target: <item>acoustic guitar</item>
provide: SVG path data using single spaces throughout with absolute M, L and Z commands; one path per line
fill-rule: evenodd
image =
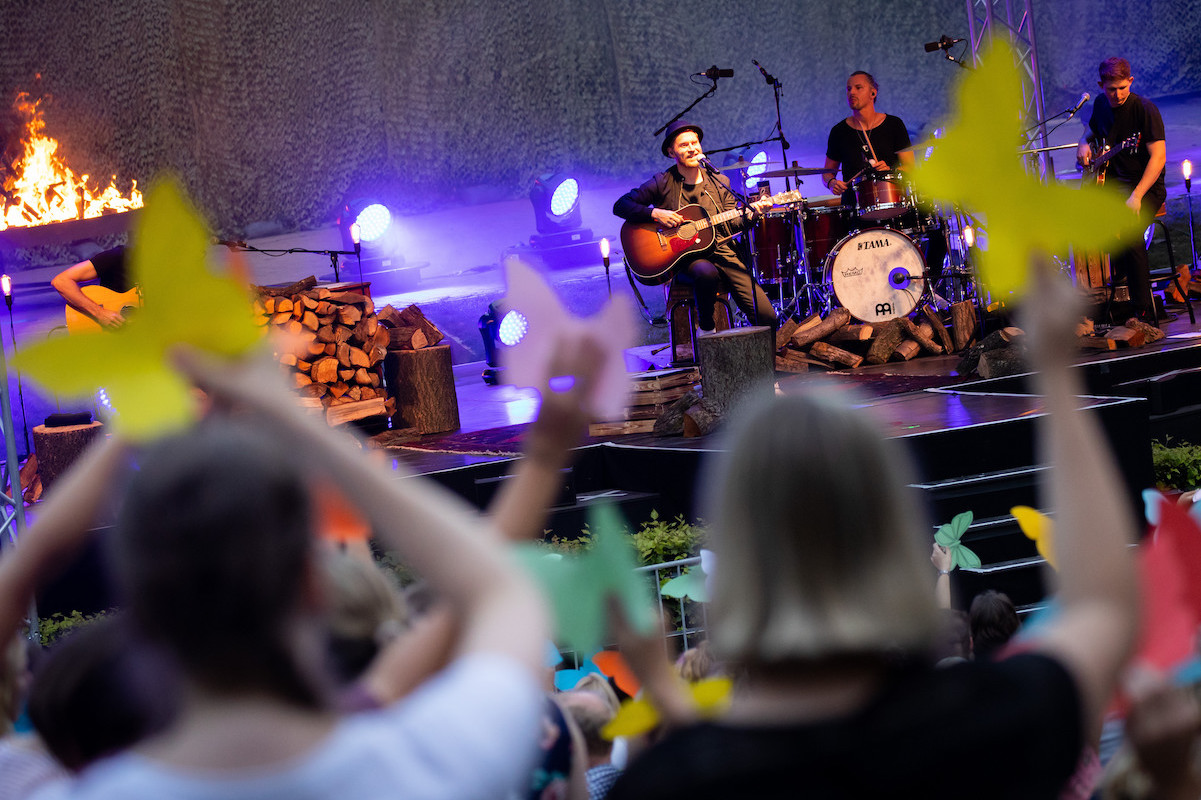
M 125 316 L 132 310 L 142 305 L 140 290 L 136 286 L 123 293 L 119 293 L 99 285 L 93 284 L 80 287 L 83 294 L 98 305 L 107 310 L 118 312 Z M 94 318 L 68 305 L 65 308 L 65 320 L 68 333 L 73 334 L 102 330 L 103 328 Z
M 1085 250 L 1072 252 L 1071 260 L 1078 287 L 1085 288 L 1099 300 L 1103 300 L 1109 289 L 1112 278 L 1111 253 Z M 1084 167 L 1081 179 L 1081 186 L 1092 184 L 1103 187 L 1108 163 L 1118 154 L 1138 147 L 1141 141 L 1141 134 L 1136 133 L 1112 147 L 1105 145 L 1099 152 L 1095 152 L 1088 166 Z
M 715 244 L 715 226 L 742 216 L 744 209 L 740 208 L 711 215 L 700 205 L 692 204 L 676 210 L 686 221 L 676 228 L 666 228 L 655 222 L 646 223 L 629 221 L 623 223 L 620 233 L 620 238 L 626 259 L 635 278 L 645 285 L 656 285 L 667 282 L 680 262 L 687 256 L 705 252 Z M 800 191 L 788 191 L 769 197 L 774 205 L 797 202 L 802 199 Z

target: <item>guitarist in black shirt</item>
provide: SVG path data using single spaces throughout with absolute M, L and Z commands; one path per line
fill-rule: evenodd
M 676 228 L 685 220 L 676 210 L 691 204 L 699 205 L 712 216 L 735 208 L 738 203 L 725 176 L 705 169 L 700 162 L 704 155 L 700 142 L 704 133 L 699 126 L 680 120 L 668 126 L 661 149 L 664 155 L 673 158 L 676 163 L 666 171 L 658 173 L 617 200 L 613 210 L 616 216 L 633 222 L 656 223 L 666 228 Z M 776 327 L 776 314 L 762 288 L 756 283 L 727 240 L 752 219 L 771 207 L 771 200 L 761 200 L 747 206 L 744 218 L 740 221 L 722 223 L 717 229 L 716 247 L 681 260 L 678 271 L 681 279 L 692 284 L 696 301 L 698 325 L 704 333 L 715 329 L 713 310 L 718 290 L 728 290 L 737 305 L 753 324 Z
M 1080 164 L 1088 168 L 1094 157 L 1093 147 L 1116 147 L 1138 135 L 1138 145 L 1109 158 L 1102 176 L 1105 182 L 1117 185 L 1126 195 L 1126 205 L 1149 225 L 1166 200 L 1165 172 L 1166 150 L 1164 126 L 1160 112 L 1151 101 L 1129 91 L 1133 80 L 1129 63 L 1123 58 L 1108 58 L 1099 65 L 1099 84 L 1106 96 L 1096 100 L 1088 125 L 1089 129 L 1079 143 L 1077 155 Z M 1128 282 L 1135 314 L 1149 321 L 1154 320 L 1147 253 L 1141 240 L 1121 253 L 1113 253 L 1111 261 L 1115 282 Z

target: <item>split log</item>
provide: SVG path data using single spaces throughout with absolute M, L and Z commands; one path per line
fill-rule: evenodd
M 353 329 L 363 317 L 363 312 L 358 306 L 352 305 L 344 305 L 337 313 L 337 317 L 340 324 Z
M 684 414 L 689 408 L 700 402 L 701 398 L 695 390 L 691 390 L 684 395 L 669 404 L 654 422 L 653 433 L 657 436 L 677 436 L 683 434 Z
M 868 364 L 880 365 L 886 363 L 904 336 L 904 331 L 899 319 L 893 319 L 875 327 L 875 336 L 864 360 Z
M 326 411 L 326 419 L 328 424 L 332 426 L 355 420 L 384 415 L 387 413 L 387 404 L 383 398 L 374 398 L 356 402 L 350 401 L 330 406 Z
M 687 438 L 694 438 L 707 435 L 715 431 L 721 424 L 723 417 L 722 410 L 717 403 L 707 397 L 689 407 L 683 414 L 683 435 Z
M 1095 324 L 1093 320 L 1086 318 L 1077 324 L 1076 335 L 1079 337 L 1093 336 L 1095 333 Z
M 916 357 L 921 350 L 921 346 L 916 340 L 910 339 L 906 339 L 896 346 L 890 358 L 893 361 L 908 361 Z
M 98 420 L 85 424 L 54 427 L 39 425 L 33 428 L 32 433 L 34 449 L 37 457 L 39 474 L 44 491 L 48 491 L 56 480 L 69 469 L 78 457 L 101 432 L 104 426 Z
M 844 308 L 837 308 L 832 310 L 828 316 L 818 324 L 813 325 L 807 328 L 803 328 L 794 333 L 791 339 L 791 344 L 795 347 L 802 349 L 816 341 L 823 340 L 840 328 L 848 324 L 852 318 L 850 312 Z
M 779 372 L 798 373 L 803 373 L 808 371 L 810 366 L 810 362 L 808 358 L 799 351 L 786 347 L 781 354 L 775 356 L 775 370 Z
M 778 352 L 787 346 L 792 336 L 799 326 L 797 321 L 789 317 L 780 325 L 776 332 L 775 339 L 775 348 Z
M 943 348 L 945 353 L 951 353 L 954 349 L 953 342 L 941 316 L 934 306 L 928 304 L 922 307 L 922 313 L 925 319 L 931 326 L 937 340 Z
M 1135 348 L 1140 347 L 1146 342 L 1146 334 L 1140 329 L 1123 326 L 1116 326 L 1108 331 L 1105 338 L 1118 342 L 1118 348 Z
M 370 298 L 362 294 L 355 292 L 346 291 L 342 292 L 332 292 L 325 298 L 330 302 L 345 306 L 359 306 L 361 311 L 373 310 L 374 306 Z
M 840 365 L 852 368 L 858 367 L 863 362 L 864 358 L 825 342 L 815 342 L 810 348 L 810 355 L 830 364 Z
M 320 383 L 329 384 L 335 383 L 338 379 L 339 360 L 335 357 L 326 356 L 314 362 L 311 368 L 310 373 L 312 380 Z
M 704 398 L 713 401 L 721 412 L 725 413 L 750 392 L 771 388 L 774 375 L 773 339 L 771 329 L 765 325 L 732 329 L 698 337 L 696 341 Z
M 918 344 L 920 349 L 935 355 L 941 355 L 944 349 L 932 339 L 933 328 L 926 323 L 921 326 L 916 325 L 906 317 L 900 317 L 899 322 L 905 335 Z M 913 353 L 903 360 L 909 360 L 917 354 Z M 905 348 L 906 352 L 911 348 Z
M 459 413 L 449 345 L 439 345 L 418 350 L 390 352 L 385 361 L 385 380 L 389 395 L 396 400 L 396 411 L 392 416 L 393 426 L 403 428 L 413 427 L 423 434 L 454 430 L 460 427 Z
M 829 343 L 834 344 L 864 342 L 871 340 L 874 335 L 874 328 L 872 324 L 866 323 L 862 324 L 849 324 L 839 329 L 833 333 L 826 339 Z
M 1107 338 L 1103 336 L 1085 336 L 1080 338 L 1080 346 L 1085 349 L 1107 351 L 1112 351 L 1118 349 L 1118 343 L 1116 340 Z
M 410 350 L 420 349 L 427 346 L 428 341 L 423 331 L 418 326 L 403 326 L 396 328 L 388 329 L 389 341 L 387 345 L 389 349 Z
M 969 346 L 975 337 L 977 330 L 977 319 L 973 304 L 969 301 L 962 301 L 951 305 L 953 345 L 954 351 L 958 352 Z
M 1150 344 L 1164 339 L 1166 335 L 1162 329 L 1132 317 L 1124 323 L 1125 327 L 1141 331 L 1144 335 L 1145 343 Z
M 289 285 L 277 287 L 259 286 L 255 287 L 256 292 L 265 296 L 282 296 L 289 297 L 313 289 L 317 282 L 316 277 L 311 275 L 301 280 Z
M 425 335 L 429 345 L 437 345 L 443 340 L 444 335 L 421 311 L 419 307 L 414 304 L 407 307 L 399 312 L 400 317 L 404 324 L 419 327 Z

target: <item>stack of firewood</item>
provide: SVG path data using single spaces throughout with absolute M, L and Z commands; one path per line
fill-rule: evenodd
M 835 308 L 824 318 L 816 314 L 800 322 L 790 319 L 783 323 L 776 333 L 776 370 L 786 372 L 803 372 L 815 365 L 834 369 L 883 364 L 890 361 L 907 361 L 922 353 L 934 355 L 961 351 L 973 345 L 978 331 L 975 310 L 970 302 L 964 301 L 950 306 L 948 319 L 929 304 L 911 317 L 896 318 L 880 323 L 852 324 L 852 315 L 844 308 Z
M 254 308 L 261 325 L 274 325 L 302 342 L 304 346 L 297 352 L 283 352 L 278 355 L 281 364 L 290 369 L 292 381 L 306 406 L 323 409 L 330 425 L 392 413 L 383 383 L 382 363 L 391 339 L 389 330 L 380 324 L 371 299 L 360 292 L 319 287 L 310 279 L 282 288 L 261 287 Z
M 431 322 L 427 319 L 418 306 L 412 305 L 400 311 L 389 304 L 377 312 L 378 321 L 388 330 L 387 350 L 417 350 L 438 345 L 444 339 L 444 334 Z

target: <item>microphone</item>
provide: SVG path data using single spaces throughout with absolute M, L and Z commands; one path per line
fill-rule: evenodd
M 715 168 L 706 156 L 703 155 L 698 158 L 699 163 L 708 171 L 712 173 L 716 173 L 719 172 L 716 167 Z
M 714 65 L 712 66 L 702 74 L 708 79 L 715 82 L 719 78 L 731 78 L 735 75 L 733 69 L 720 69 Z
M 965 39 L 957 38 L 950 38 L 943 34 L 937 42 L 932 42 L 924 44 L 925 52 L 934 52 L 940 50 L 944 50 L 955 44 L 962 42 Z
M 1069 118 L 1075 115 L 1091 97 L 1090 92 L 1083 92 L 1076 104 L 1068 113 Z
M 757 60 L 752 59 L 752 63 L 756 66 L 769 85 L 775 86 L 777 82 L 775 77 L 766 72 L 766 70 L 761 66 Z
M 245 241 L 239 240 L 229 240 L 219 239 L 213 236 L 210 240 L 212 244 L 223 245 L 227 247 L 235 247 L 248 248 L 249 246 Z

